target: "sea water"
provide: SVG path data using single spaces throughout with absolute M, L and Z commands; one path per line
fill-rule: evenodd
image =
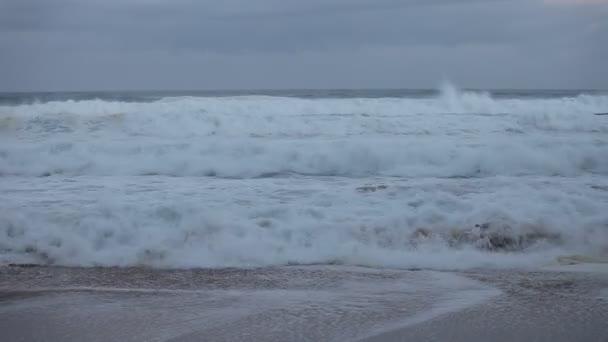
M 336 264 L 390 268 L 464 269 L 476 267 L 535 267 L 554 263 L 557 256 L 568 254 L 605 255 L 608 248 L 608 117 L 593 114 L 608 111 L 608 93 L 595 91 L 469 91 L 447 86 L 438 91 L 364 90 L 220 92 L 152 92 L 1 94 L 0 99 L 0 263 L 28 263 L 75 266 L 149 266 L 165 268 L 267 266 L 271 265 Z

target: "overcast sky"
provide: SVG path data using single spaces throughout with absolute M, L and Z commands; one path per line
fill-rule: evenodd
M 0 91 L 35 90 L 217 89 L 304 88 L 430 88 L 448 79 L 460 87 L 489 88 L 608 88 L 608 0 L 201 0 L 0 0 Z

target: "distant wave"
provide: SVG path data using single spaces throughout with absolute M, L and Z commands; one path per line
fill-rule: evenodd
M 0 132 L 4 135 L 32 136 L 37 135 L 96 137 L 118 138 L 142 136 L 172 138 L 221 136 L 226 137 L 254 137 L 303 138 L 315 136 L 386 135 L 421 134 L 441 135 L 468 134 L 496 134 L 506 130 L 510 132 L 527 132 L 546 131 L 604 133 L 608 132 L 608 120 L 591 114 L 608 111 L 608 95 L 584 95 L 568 98 L 530 99 L 495 99 L 486 93 L 462 92 L 446 87 L 439 97 L 415 99 L 409 98 L 375 98 L 307 99 L 261 96 L 221 97 L 174 97 L 146 103 L 95 100 L 51 102 L 12 106 L 0 106 Z
M 566 140 L 525 137 L 513 138 L 489 138 L 484 141 L 470 141 L 430 136 L 396 140 L 388 138 L 336 140 L 304 140 L 274 141 L 250 139 L 217 139 L 200 141 L 164 142 L 121 141 L 113 142 L 65 142 L 5 143 L 0 146 L 0 175 L 7 176 L 93 175 L 100 176 L 137 176 L 154 175 L 238 178 L 254 178 L 294 174 L 298 175 L 359 177 L 380 176 L 421 177 L 481 177 L 503 175 L 577 176 L 583 174 L 608 174 L 608 144 L 584 137 Z
M 250 178 L 287 174 L 331 176 L 477 177 L 497 175 L 550 175 L 571 176 L 586 173 L 608 173 L 608 149 L 604 138 L 608 130 L 608 120 L 591 114 L 608 108 L 608 96 L 586 95 L 570 98 L 532 99 L 495 99 L 486 93 L 462 92 L 446 86 L 438 97 L 419 99 L 391 98 L 307 99 L 255 96 L 206 98 L 175 97 L 147 103 L 115 102 L 98 100 L 50 102 L 36 104 L 0 107 L 0 175 L 140 175 L 211 176 L 238 178 Z

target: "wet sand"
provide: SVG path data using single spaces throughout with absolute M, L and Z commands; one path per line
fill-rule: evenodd
M 606 276 L 598 274 L 564 273 L 526 273 L 474 274 L 470 276 L 497 287 L 502 291 L 501 295 L 485 303 L 427 321 L 417 325 L 380 334 L 364 340 L 369 342 L 416 341 L 574 341 L 608 341 L 608 296 L 606 296 Z
M 519 271 L 515 270 L 452 272 L 379 270 L 337 266 L 296 266 L 256 269 L 184 270 L 163 271 L 137 268 L 0 267 L 0 336 L 7 341 L 488 341 L 608 341 L 608 273 L 571 271 L 579 269 L 563 267 L 548 271 Z

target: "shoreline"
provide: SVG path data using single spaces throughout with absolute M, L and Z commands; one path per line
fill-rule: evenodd
M 605 341 L 608 336 L 608 272 L 586 272 L 582 267 L 562 267 L 556 270 L 481 270 L 445 272 L 422 270 L 385 270 L 356 267 L 315 265 L 245 269 L 162 270 L 133 268 L 0 267 L 0 333 L 11 340 L 32 341 L 103 341 L 110 340 L 133 341 L 263 341 L 359 341 L 376 342 L 399 341 L 523 341 Z
M 541 272 L 503 273 L 501 279 L 478 273 L 471 276 L 475 279 L 497 287 L 502 291 L 502 295 L 476 306 L 471 307 L 411 326 L 383 333 L 360 340 L 362 342 L 427 341 L 571 341 L 606 341 L 608 337 L 608 315 L 607 276 L 605 272 L 591 272 L 579 267 L 570 267 L 560 270 L 554 269 Z

